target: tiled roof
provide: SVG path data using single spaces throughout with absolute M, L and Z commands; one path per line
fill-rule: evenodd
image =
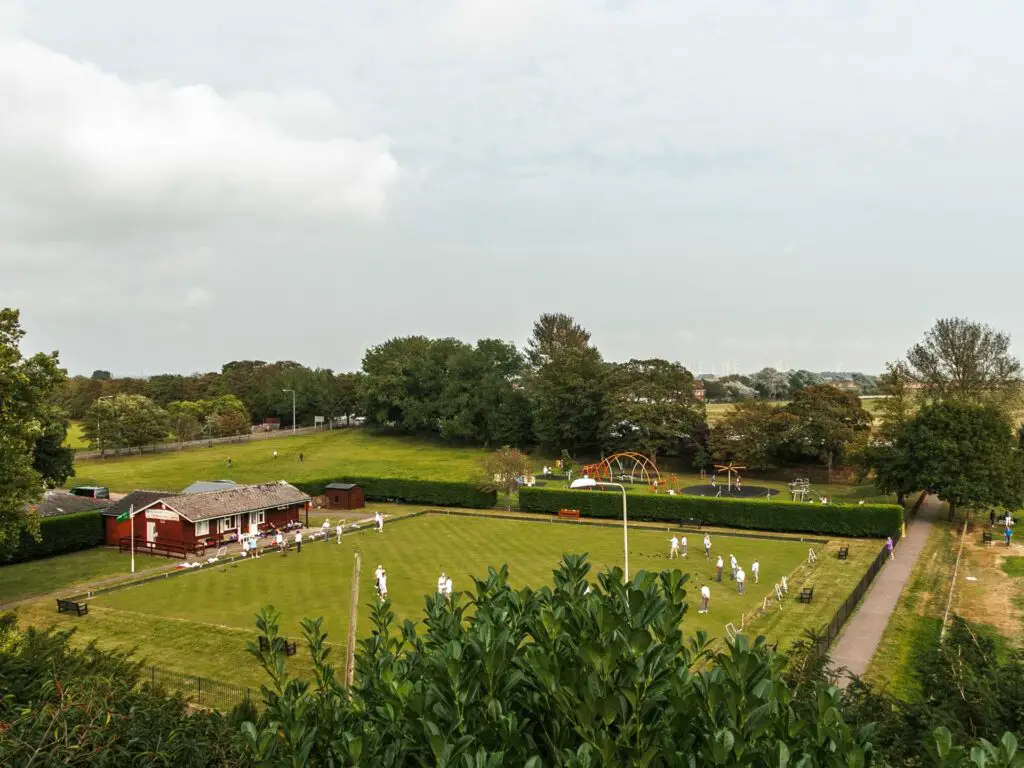
M 62 491 L 47 491 L 39 502 L 28 506 L 41 517 L 53 517 L 62 515 L 95 510 L 104 510 L 110 504 L 109 500 L 78 496 Z
M 146 490 L 137 490 L 128 494 L 121 499 L 111 504 L 101 511 L 104 516 L 117 516 L 128 511 L 133 507 L 137 510 L 167 496 L 173 495 L 173 492 Z
M 336 482 L 325 485 L 325 489 L 342 490 L 350 490 L 359 487 L 355 484 L 347 483 Z
M 293 486 L 283 481 L 253 485 L 238 486 L 198 493 L 164 496 L 158 497 L 162 502 L 188 520 L 194 522 L 247 512 L 272 509 L 277 507 L 293 505 L 310 501 L 309 496 Z

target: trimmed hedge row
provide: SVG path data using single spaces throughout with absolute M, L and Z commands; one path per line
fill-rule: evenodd
M 899 533 L 903 519 L 903 509 L 896 504 L 829 505 L 759 499 L 727 499 L 701 496 L 635 495 L 628 496 L 628 514 L 630 519 L 686 523 L 692 519 L 707 525 L 787 532 L 798 532 L 856 537 L 883 537 Z M 561 509 L 578 509 L 583 517 L 620 518 L 622 513 L 622 500 L 619 492 L 555 490 L 524 488 L 519 493 L 520 509 L 525 512 L 556 514 Z
M 490 508 L 497 504 L 497 495 L 495 491 L 485 491 L 468 482 L 458 482 L 418 480 L 395 478 L 345 476 L 318 480 L 292 483 L 297 487 L 313 497 L 324 494 L 326 485 L 333 482 L 353 483 L 363 488 L 366 499 L 376 501 L 397 500 L 405 503 L 476 508 Z
M 37 540 L 26 531 L 22 532 L 20 543 L 11 556 L 10 562 L 20 562 L 38 559 L 99 546 L 104 543 L 104 526 L 102 517 L 98 511 L 86 511 L 71 514 L 40 518 L 39 525 L 41 538 Z

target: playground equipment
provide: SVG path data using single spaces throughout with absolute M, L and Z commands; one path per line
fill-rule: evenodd
M 727 490 L 731 493 L 733 486 L 733 474 L 735 473 L 736 477 L 735 484 L 737 489 L 740 489 L 741 483 L 740 470 L 746 470 L 746 466 L 739 466 L 735 465 L 731 462 L 726 465 L 714 465 L 715 473 L 712 478 L 711 484 L 715 485 L 718 472 L 722 471 L 727 473 Z
M 811 492 L 810 482 L 809 478 L 798 478 L 788 484 L 793 501 L 806 501 Z
M 638 483 L 647 485 L 656 490 L 662 483 L 662 477 L 654 461 L 642 454 L 633 452 L 619 452 L 611 455 L 594 464 L 583 466 L 583 475 L 598 482 L 604 481 L 634 484 Z

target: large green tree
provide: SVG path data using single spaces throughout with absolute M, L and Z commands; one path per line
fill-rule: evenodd
M 907 369 L 910 377 L 920 384 L 925 397 L 934 400 L 959 400 L 967 402 L 990 402 L 1007 411 L 1018 405 L 1024 383 L 1020 362 L 1010 352 L 1010 337 L 984 324 L 955 317 L 938 320 L 922 341 L 911 348 L 907 354 Z
M 613 448 L 637 450 L 655 458 L 660 454 L 678 454 L 684 442 L 702 430 L 705 420 L 705 410 L 703 404 L 697 401 L 694 394 L 694 376 L 679 363 L 659 359 L 633 360 L 612 366 L 608 378 L 607 408 Z
M 795 458 L 809 458 L 824 463 L 830 476 L 833 468 L 837 461 L 866 447 L 867 441 L 872 423 L 872 416 L 861 406 L 860 399 L 855 395 L 830 385 L 811 385 L 795 393 L 791 402 L 784 407 L 783 412 L 787 418 L 786 428 L 782 440 L 782 445 L 789 455 Z
M 721 462 L 731 461 L 748 469 L 761 471 L 771 468 L 775 463 L 779 445 L 786 422 L 778 406 L 762 400 L 746 400 L 738 403 L 713 426 L 709 440 L 710 452 L 714 459 Z
M 566 314 L 542 314 L 535 323 L 526 350 L 530 371 L 526 381 L 534 408 L 534 430 L 539 444 L 558 450 L 566 449 L 573 453 L 596 449 L 601 445 L 606 429 L 606 368 L 597 349 L 590 344 L 590 333 Z
M 110 448 L 121 449 L 141 448 L 164 441 L 170 433 L 168 413 L 147 397 L 136 394 L 119 394 L 108 398 L 97 400 L 86 415 L 83 431 L 85 439 L 103 452 Z
M 1016 447 L 1011 423 L 998 406 L 949 401 L 926 404 L 902 426 L 888 445 L 871 453 L 878 484 L 886 489 L 897 489 L 901 486 L 925 490 L 948 502 L 950 519 L 954 519 L 957 509 L 962 506 L 978 508 L 1003 507 L 1017 510 L 1024 502 L 1024 457 Z
M 47 485 L 63 481 L 71 471 L 59 444 L 66 433 L 67 423 L 52 403 L 56 389 L 67 378 L 59 366 L 57 353 L 39 353 L 27 358 L 22 355 L 20 347 L 24 335 L 18 311 L 13 309 L 0 309 L 0 559 L 18 545 L 23 529 L 35 530 L 36 522 L 28 512 L 28 505 L 38 499 Z

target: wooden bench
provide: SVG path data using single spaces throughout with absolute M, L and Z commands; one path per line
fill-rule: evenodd
M 295 641 L 289 642 L 285 639 L 281 638 L 283 642 L 286 656 L 292 656 L 296 654 L 297 650 L 297 645 Z M 259 638 L 259 646 L 261 651 L 270 651 L 270 642 L 266 637 L 261 635 Z
M 984 531 L 982 537 L 984 542 L 992 543 L 993 539 L 993 535 L 991 531 Z
M 799 596 L 799 602 L 802 603 L 808 603 L 808 604 L 812 601 L 814 589 L 813 587 L 805 587 L 801 589 Z
M 847 560 L 848 558 L 849 550 L 848 546 L 841 546 L 838 552 L 838 560 Z
M 558 517 L 562 519 L 567 519 L 580 520 L 580 511 L 571 509 L 560 509 L 558 513 Z
M 76 614 L 79 616 L 85 616 L 88 612 L 88 605 L 85 603 L 80 603 L 73 601 L 56 598 L 58 613 L 67 612 L 71 612 Z

